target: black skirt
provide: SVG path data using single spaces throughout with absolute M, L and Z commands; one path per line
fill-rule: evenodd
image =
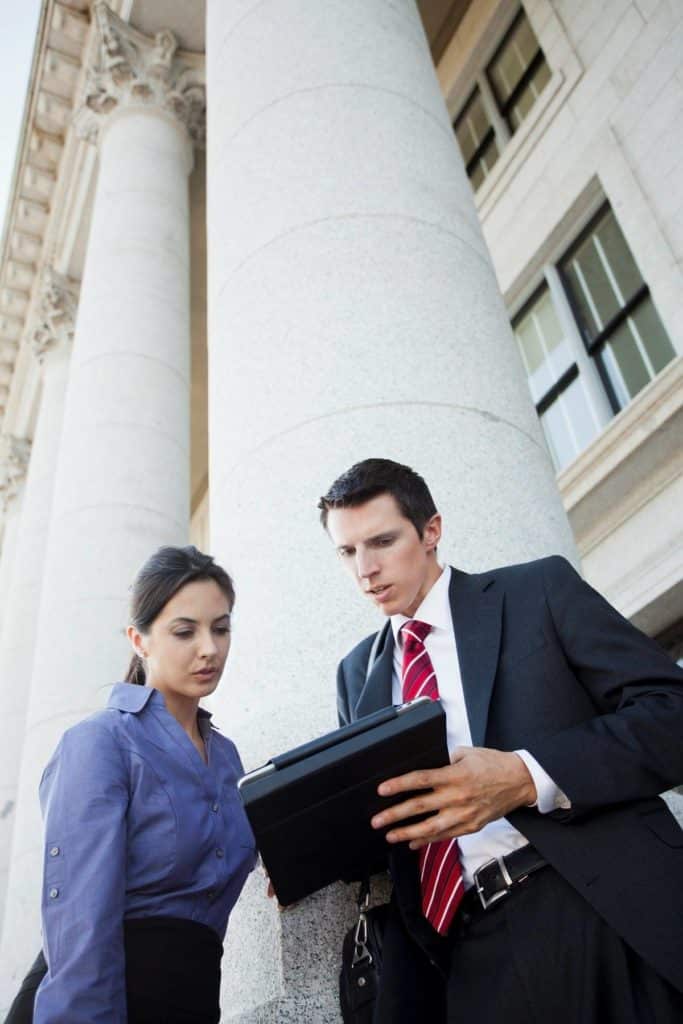
M 124 935 L 128 1024 L 216 1024 L 220 1019 L 219 995 L 220 985 L 220 965 L 223 949 L 217 934 L 208 926 L 189 920 L 165 917 L 150 917 L 124 920 Z M 31 968 L 4 1024 L 32 1024 L 35 992 L 46 971 L 42 952 Z

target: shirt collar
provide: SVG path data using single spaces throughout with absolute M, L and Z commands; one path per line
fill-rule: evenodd
M 118 682 L 113 685 L 107 706 L 120 711 L 138 714 L 149 704 L 166 710 L 165 700 L 161 692 L 152 687 L 133 684 L 125 682 Z M 200 707 L 197 712 L 199 721 L 206 720 L 210 723 L 211 715 L 208 711 Z
M 397 646 L 401 646 L 400 637 L 401 627 L 408 621 L 415 619 L 429 624 L 434 629 L 449 629 L 452 623 L 449 596 L 449 588 L 451 576 L 451 568 L 447 565 L 443 569 L 440 575 L 426 595 L 413 616 L 409 617 L 402 614 L 393 615 L 390 619 L 395 642 Z

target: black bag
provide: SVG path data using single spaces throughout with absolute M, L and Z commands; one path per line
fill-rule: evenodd
M 41 950 L 22 983 L 21 988 L 10 1008 L 8 1015 L 5 1020 L 5 1024 L 32 1024 L 36 991 L 47 971 L 47 965 Z
M 367 880 L 361 884 L 358 900 L 359 917 L 357 922 L 345 935 L 342 951 L 342 963 L 339 981 L 340 1003 L 344 1024 L 371 1024 L 381 981 L 383 937 L 389 905 L 385 904 L 370 908 L 370 886 Z

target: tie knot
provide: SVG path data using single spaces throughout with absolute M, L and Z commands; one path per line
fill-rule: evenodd
M 417 620 L 410 620 L 402 626 L 401 630 L 404 646 L 412 643 L 416 641 L 422 644 L 432 628 L 430 624 Z

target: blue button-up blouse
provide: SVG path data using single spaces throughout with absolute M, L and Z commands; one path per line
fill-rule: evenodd
M 107 708 L 69 729 L 62 738 L 41 780 L 40 794 L 46 828 L 42 904 L 44 950 L 49 969 L 37 993 L 34 1024 L 61 1022 L 72 1024 L 126 1024 L 123 919 L 167 915 L 207 924 L 223 939 L 231 910 L 256 859 L 254 840 L 235 784 L 243 770 L 235 745 L 211 726 L 209 712 L 199 710 L 199 723 L 209 761 L 206 765 L 187 734 L 166 708 L 162 693 L 154 689 L 120 682 L 114 686 Z

